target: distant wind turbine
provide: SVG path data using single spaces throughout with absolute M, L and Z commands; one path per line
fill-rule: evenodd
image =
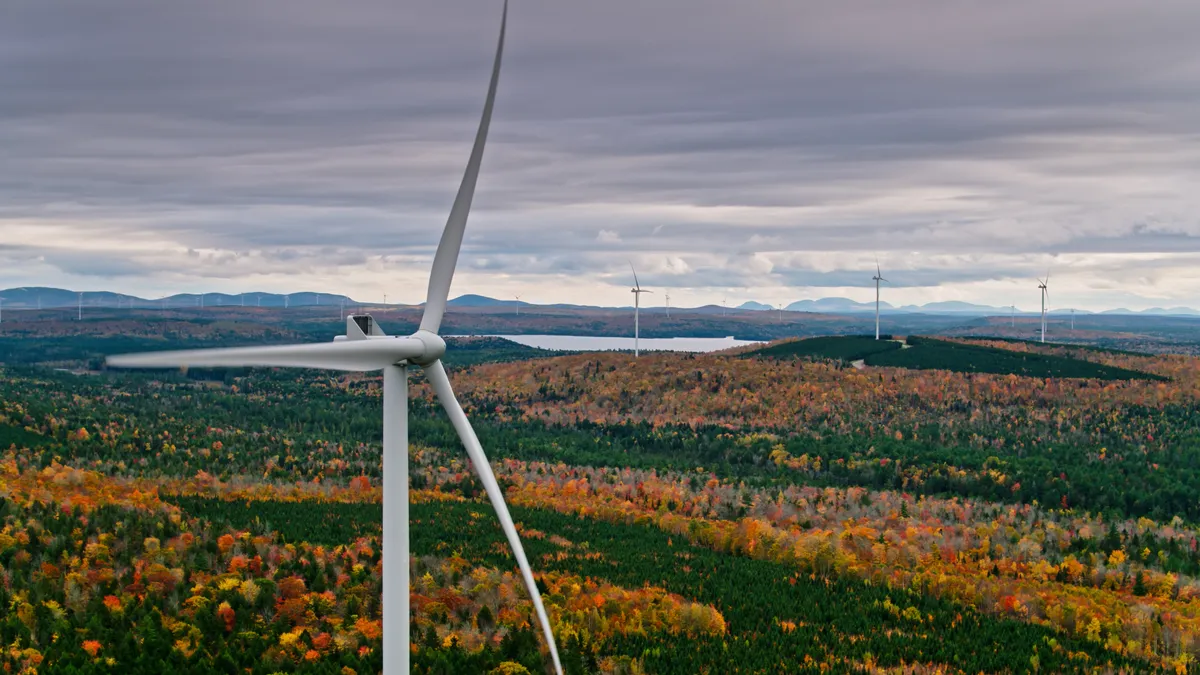
M 514 306 L 515 306 L 515 312 L 518 317 L 519 315 L 520 303 L 521 299 L 521 295 L 515 295 L 516 302 Z
M 78 292 L 78 309 L 77 320 L 80 321 L 82 320 L 82 316 L 83 292 Z
M 882 277 L 879 265 L 877 260 L 877 274 L 871 278 L 875 281 L 876 291 L 875 324 L 875 339 L 880 340 L 880 283 L 888 281 Z
M 476 435 L 455 395 L 442 361 L 447 346 L 439 334 L 483 156 L 499 76 L 507 13 L 506 6 L 483 114 L 464 176 L 433 260 L 425 306 L 419 329 L 409 337 L 387 336 L 368 314 L 346 317 L 346 334 L 327 343 L 196 350 L 109 357 L 109 366 L 160 368 L 185 366 L 224 367 L 257 366 L 315 368 L 348 371 L 383 371 L 383 559 L 386 565 L 383 577 L 383 675 L 409 675 L 411 651 L 410 629 L 408 471 L 408 368 L 420 366 L 457 432 L 495 510 L 521 572 L 558 675 L 563 672 L 549 621 L 529 564 L 500 487 Z
M 640 295 L 644 293 L 651 293 L 651 291 L 641 289 L 634 267 L 630 261 L 631 270 L 633 273 L 635 284 L 631 291 L 635 296 L 635 358 L 638 358 L 640 352 L 639 347 L 640 331 L 639 327 L 640 301 Z
M 1015 328 L 1015 304 L 1011 306 L 1011 326 Z
M 723 298 L 722 305 L 722 316 L 726 316 L 727 308 L 727 298 Z
M 665 296 L 665 301 L 666 317 L 670 319 L 670 296 L 668 292 Z
M 1050 275 L 1048 270 L 1045 280 L 1039 279 L 1039 286 L 1041 297 L 1041 342 L 1045 343 L 1047 327 L 1047 318 L 1048 286 L 1048 282 Z

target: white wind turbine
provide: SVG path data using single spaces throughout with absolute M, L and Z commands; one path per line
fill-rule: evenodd
M 368 314 L 346 317 L 346 334 L 326 343 L 182 351 L 109 357 L 108 364 L 117 367 L 230 367 L 253 366 L 311 368 L 350 371 L 383 371 L 383 554 L 387 565 L 383 579 L 384 675 L 407 675 L 410 671 L 408 443 L 408 368 L 421 367 L 458 434 L 496 512 L 518 564 L 530 596 L 557 673 L 563 673 L 548 617 L 501 489 L 467 417 L 454 394 L 440 357 L 446 353 L 446 342 L 438 335 L 461 245 L 486 142 L 499 77 L 507 16 L 506 2 L 486 101 L 470 158 L 433 261 L 424 313 L 418 331 L 408 337 L 386 336 Z
M 875 281 L 876 291 L 875 324 L 875 339 L 880 340 L 880 283 L 888 281 L 881 276 L 881 271 L 877 260 L 877 274 L 871 278 Z
M 666 317 L 670 319 L 670 297 L 669 293 L 665 295 L 665 301 Z
M 639 358 L 639 325 L 640 303 L 640 295 L 644 293 L 651 293 L 651 291 L 641 289 L 636 275 L 636 271 L 633 267 L 632 262 L 630 262 L 631 270 L 633 273 L 635 284 L 631 291 L 635 296 L 635 358 Z
M 1045 280 L 1039 279 L 1039 286 L 1041 298 L 1041 342 L 1045 343 L 1047 324 L 1047 320 L 1048 282 L 1050 275 L 1048 270 Z
M 519 312 L 521 299 L 521 295 L 514 295 L 516 302 L 514 305 L 515 309 L 515 314 L 519 317 Z

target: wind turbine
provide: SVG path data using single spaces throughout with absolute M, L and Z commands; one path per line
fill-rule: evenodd
M 515 312 L 518 317 L 519 313 L 521 297 L 520 295 L 515 295 L 516 302 L 514 306 L 515 306 Z
M 670 319 L 670 297 L 669 293 L 665 295 L 665 301 L 666 317 Z
M 726 316 L 727 308 L 727 298 L 723 298 L 722 305 L 722 317 Z
M 871 278 L 875 281 L 876 291 L 875 326 L 875 339 L 880 340 L 880 283 L 888 281 L 882 277 L 878 262 L 877 260 L 877 274 Z
M 1011 306 L 1011 327 L 1015 328 L 1015 304 Z
M 82 312 L 83 296 L 83 292 L 78 292 L 78 309 L 77 320 L 80 321 L 82 320 Z
M 635 284 L 631 291 L 635 296 L 635 358 L 639 358 L 639 325 L 640 303 L 640 295 L 644 293 L 651 293 L 651 291 L 641 289 L 640 284 L 637 278 L 636 271 L 630 261 L 631 270 L 635 280 Z
M 408 337 L 386 336 L 369 315 L 354 315 L 346 318 L 346 334 L 326 343 L 197 350 L 116 356 L 107 359 L 111 366 L 156 368 L 190 366 L 219 367 L 262 366 L 312 368 L 351 371 L 383 371 L 383 554 L 387 565 L 383 579 L 384 675 L 408 675 L 410 669 L 408 446 L 408 368 L 420 366 L 453 424 L 496 512 L 519 567 L 535 609 L 557 674 L 563 673 L 548 617 L 501 489 L 471 425 L 454 394 L 441 359 L 446 352 L 446 342 L 438 336 L 478 177 L 498 84 L 507 18 L 506 2 L 486 100 L 471 154 L 432 264 L 424 313 L 418 330 Z
M 1047 328 L 1047 319 L 1046 319 L 1048 295 L 1048 290 L 1049 270 L 1044 281 L 1039 278 L 1039 286 L 1041 297 L 1041 342 L 1045 343 L 1046 332 Z

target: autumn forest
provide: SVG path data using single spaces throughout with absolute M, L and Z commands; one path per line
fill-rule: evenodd
M 542 354 L 494 339 L 452 342 L 451 377 L 501 482 L 537 576 L 568 674 L 658 673 L 1194 673 L 1200 649 L 1200 357 L 971 337 L 889 339 L 881 344 L 862 338 L 819 338 L 706 355 L 632 354 Z M 58 343 L 51 358 L 12 340 L 0 365 L 0 665 L 6 673 L 184 673 L 364 675 L 382 668 L 380 379 L 376 376 L 262 369 L 123 372 L 102 369 L 92 351 Z M 415 673 L 547 673 L 545 650 L 516 563 L 454 431 L 419 374 L 413 376 L 411 425 L 412 647 Z

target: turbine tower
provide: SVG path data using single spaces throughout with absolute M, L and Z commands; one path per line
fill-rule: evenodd
M 1041 297 L 1041 342 L 1045 343 L 1046 332 L 1047 328 L 1047 320 L 1048 282 L 1050 274 L 1048 273 L 1045 280 L 1039 279 L 1039 286 Z
M 665 295 L 665 301 L 666 317 L 670 319 L 670 297 L 669 293 Z
M 635 296 L 635 358 L 639 358 L 639 337 L 640 295 L 644 293 L 651 293 L 651 291 L 641 289 L 636 275 L 636 271 L 633 267 L 632 262 L 630 262 L 631 270 L 633 273 L 635 284 L 631 291 Z
M 880 283 L 888 281 L 882 277 L 878 262 L 877 260 L 877 274 L 872 279 L 874 280 L 876 288 L 875 327 L 875 339 L 880 340 Z
M 383 552 L 386 565 L 383 579 L 384 675 L 408 675 L 410 671 L 408 444 L 408 368 L 421 367 L 455 428 L 496 512 L 519 567 L 537 615 L 556 673 L 563 674 L 551 627 L 531 569 L 499 485 L 470 422 L 454 394 L 441 358 L 446 352 L 446 344 L 439 334 L 480 168 L 498 84 L 507 18 L 506 2 L 486 100 L 470 158 L 433 260 L 424 313 L 418 330 L 408 337 L 386 336 L 369 315 L 354 315 L 346 318 L 346 334 L 326 343 L 179 351 L 109 357 L 110 366 L 157 368 L 192 366 L 215 367 L 262 366 L 312 368 L 351 371 L 383 371 Z

